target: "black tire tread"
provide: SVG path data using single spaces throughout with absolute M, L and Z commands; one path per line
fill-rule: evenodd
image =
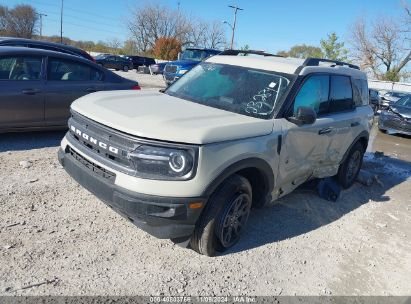
M 358 175 L 359 171 L 357 172 L 355 178 L 351 181 L 353 182 L 348 182 L 346 178 L 346 175 L 348 167 L 348 163 L 350 159 L 352 154 L 356 151 L 359 150 L 361 153 L 360 169 L 361 169 L 363 158 L 364 153 L 364 149 L 363 145 L 359 142 L 356 142 L 352 147 L 343 163 L 340 166 L 337 175 L 337 179 L 341 186 L 345 189 L 347 189 L 353 185 Z
M 211 196 L 196 225 L 196 227 L 190 241 L 191 248 L 201 254 L 208 256 L 214 256 L 216 249 L 221 249 L 221 245 L 217 239 L 214 232 L 216 219 L 221 212 L 225 204 L 231 195 L 239 191 L 244 191 L 249 194 L 251 200 L 252 190 L 251 185 L 247 179 L 239 175 L 235 174 L 226 179 Z

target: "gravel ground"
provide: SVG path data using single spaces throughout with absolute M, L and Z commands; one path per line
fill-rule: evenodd
M 127 78 L 138 82 L 142 89 L 153 88 L 163 88 L 165 87 L 165 83 L 162 75 L 158 75 L 142 74 L 136 72 L 136 70 L 132 70 L 127 72 L 121 71 L 112 71 L 119 75 L 125 78 Z
M 63 132 L 39 132 L 35 133 L 0 135 L 0 295 L 239 295 L 409 295 L 411 290 L 411 162 L 411 138 L 389 136 L 390 144 L 375 131 L 370 146 L 383 150 L 385 155 L 367 153 L 364 168 L 378 175 L 378 179 L 370 188 L 357 183 L 350 189 L 343 192 L 339 200 L 335 203 L 322 200 L 310 188 L 302 188 L 261 210 L 254 211 L 250 218 L 248 228 L 240 242 L 228 252 L 213 258 L 198 255 L 192 250 L 180 248 L 167 240 L 159 240 L 143 232 L 115 213 L 71 179 L 58 163 L 56 155 Z M 140 75 L 133 71 L 127 73 L 127 77 L 135 77 L 143 87 L 161 87 L 161 76 Z

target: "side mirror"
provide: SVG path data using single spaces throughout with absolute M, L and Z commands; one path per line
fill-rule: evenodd
M 289 118 L 290 121 L 297 124 L 297 125 L 312 124 L 316 121 L 317 115 L 315 111 L 310 107 L 306 107 L 302 106 L 297 108 L 297 111 L 295 116 Z

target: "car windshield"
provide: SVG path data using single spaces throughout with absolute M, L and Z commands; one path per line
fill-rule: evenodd
M 405 93 L 397 92 L 391 92 L 387 94 L 388 96 L 397 97 L 395 98 L 400 98 L 406 96 L 406 95 Z
M 271 71 L 266 71 L 236 66 L 204 62 L 198 65 L 166 90 L 167 94 L 197 103 L 249 116 L 265 119 L 269 119 L 278 108 L 279 101 L 288 87 L 293 77 L 292 75 L 284 74 Z
M 201 61 L 209 56 L 209 55 L 210 54 L 203 50 L 184 50 L 186 51 L 182 52 L 181 57 L 180 59 L 184 60 L 188 60 Z
M 411 107 L 411 95 L 408 95 L 398 100 L 395 104 L 401 106 Z
M 109 55 L 102 54 L 100 54 L 96 56 L 95 59 L 103 59 L 107 57 Z

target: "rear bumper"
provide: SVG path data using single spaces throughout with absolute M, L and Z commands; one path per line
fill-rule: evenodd
M 58 158 L 60 163 L 71 177 L 101 200 L 111 208 L 132 222 L 138 227 L 155 237 L 164 239 L 171 238 L 187 238 L 192 234 L 197 220 L 200 215 L 202 209 L 191 209 L 187 207 L 190 202 L 201 202 L 205 203 L 206 198 L 176 198 L 147 195 L 127 190 L 114 184 L 112 178 L 107 178 L 103 176 L 106 174 L 96 173 L 96 168 L 88 161 L 81 160 L 78 156 L 67 151 L 60 149 L 58 153 Z

